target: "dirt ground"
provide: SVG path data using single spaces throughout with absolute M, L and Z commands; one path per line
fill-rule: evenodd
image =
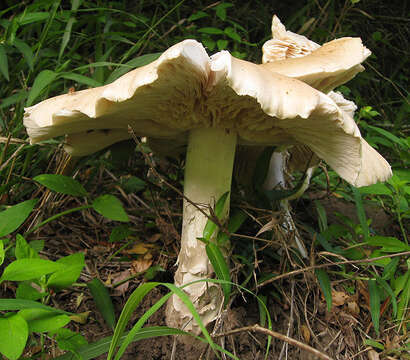
M 114 224 L 89 211 L 72 214 L 44 226 L 36 236 L 45 240 L 46 247 L 41 255 L 52 260 L 80 251 L 86 254 L 86 266 L 78 282 L 87 282 L 97 277 L 109 287 L 131 274 L 142 272 L 150 266 L 160 265 L 165 271 L 156 273 L 154 281 L 173 282 L 179 237 L 180 205 L 173 194 L 162 192 L 149 203 L 140 195 L 117 193 L 128 212 L 135 232 L 134 243 L 123 251 L 118 251 L 122 244 L 111 243 L 107 240 Z M 379 358 L 370 346 L 364 346 L 364 340 L 369 337 L 376 338 L 371 320 L 367 288 L 360 280 L 356 281 L 354 293 L 347 294 L 342 280 L 333 282 L 333 307 L 331 312 L 326 311 L 326 304 L 313 271 L 305 271 L 296 276 L 284 278 L 259 288 L 257 294 L 266 300 L 266 304 L 272 319 L 272 330 L 306 344 L 336 360 L 382 360 L 400 359 L 393 354 L 389 357 Z M 243 330 L 235 335 L 222 336 L 214 339 L 218 344 L 234 354 L 241 360 L 277 359 L 302 360 L 319 359 L 311 353 L 278 339 L 273 339 L 266 358 L 267 335 Z M 285 244 L 274 240 L 262 244 L 249 240 L 234 239 L 234 255 L 253 257 L 254 265 L 247 287 L 254 290 L 255 279 L 267 274 L 282 274 L 312 265 L 316 255 L 302 263 L 294 263 Z M 193 360 L 218 358 L 210 349 L 198 342 L 188 345 L 168 336 L 143 340 L 132 344 L 122 359 L 152 360 L 157 359 Z M 90 343 L 113 334 L 97 310 L 88 289 L 73 287 L 56 294 L 51 300 L 55 306 L 74 313 L 90 312 L 87 322 L 83 324 L 72 322 L 68 326 L 83 335 Z M 259 307 L 254 297 L 238 292 L 229 309 L 223 313 L 216 329 L 211 326 L 208 330 L 213 335 L 223 334 L 231 330 L 254 325 L 261 322 Z M 338 221 L 335 211 L 355 218 L 355 206 L 341 199 L 316 193 L 312 199 L 320 197 L 330 223 Z M 141 274 L 110 291 L 118 317 L 128 297 L 145 279 Z M 381 234 L 391 233 L 393 226 L 388 215 L 381 208 L 367 208 L 368 216 L 373 219 L 373 228 Z M 311 200 L 302 200 L 293 205 L 297 224 L 305 223 L 316 224 L 315 212 Z M 405 340 L 397 335 L 390 321 L 381 321 L 381 341 L 393 349 L 402 346 Z M 133 316 L 130 326 L 159 299 L 167 292 L 163 288 L 156 288 L 145 297 Z M 43 206 L 42 211 L 47 217 L 56 212 L 53 204 L 58 203 L 60 208 L 71 208 L 79 205 L 74 199 L 55 196 L 47 199 L 48 213 Z M 241 283 L 247 275 L 245 266 L 234 260 L 231 264 L 233 282 Z M 146 326 L 165 326 L 163 308 L 147 321 Z M 307 249 L 311 253 L 312 238 L 301 226 L 300 232 Z M 252 215 L 266 223 L 272 215 L 265 211 L 261 213 L 254 211 Z M 61 353 L 51 340 L 44 344 L 50 346 L 50 359 Z M 244 232 L 254 236 L 261 227 L 248 223 Z M 7 289 L 6 297 L 13 297 L 12 289 Z M 107 358 L 104 354 L 97 359 Z M 113 178 L 113 182 L 118 183 L 118 179 Z M 267 327 L 266 319 L 262 325 Z

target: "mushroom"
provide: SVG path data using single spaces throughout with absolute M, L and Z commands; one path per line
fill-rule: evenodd
M 26 109 L 24 122 L 32 143 L 66 134 L 65 149 L 72 155 L 86 155 L 130 136 L 127 130 L 129 125 L 137 135 L 173 140 L 186 141 L 188 145 L 185 167 L 184 196 L 207 212 L 224 193 L 230 191 L 233 164 L 236 145 L 305 144 L 345 179 L 356 187 L 386 180 L 391 174 L 389 164 L 362 139 L 354 120 L 340 109 L 331 98 L 303 81 L 313 84 L 315 75 L 328 88 L 337 76 L 356 71 L 358 64 L 366 58 L 366 52 L 359 39 L 348 38 L 336 44 L 332 42 L 306 56 L 297 64 L 290 62 L 290 69 L 286 70 L 286 60 L 273 69 L 267 64 L 258 65 L 232 57 L 228 51 L 222 51 L 209 58 L 203 46 L 195 40 L 185 40 L 166 50 L 160 58 L 148 65 L 131 71 L 109 85 L 54 97 Z M 212 276 L 213 270 L 207 257 L 204 244 L 198 240 L 208 219 L 197 207 L 184 199 L 181 244 L 175 281 L 178 286 Z M 216 285 L 199 282 L 184 288 L 206 324 L 214 320 L 221 311 L 223 294 Z M 199 328 L 192 320 L 192 316 L 179 299 L 173 295 L 167 305 L 167 323 L 198 334 Z M 317 76 L 317 68 L 323 68 L 327 76 Z M 359 52 L 349 55 L 349 62 L 340 56 L 349 52 Z M 230 205 L 226 201 L 226 215 Z

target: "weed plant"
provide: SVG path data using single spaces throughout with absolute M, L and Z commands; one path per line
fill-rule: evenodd
M 109 260 L 122 262 L 121 251 L 132 247 L 140 231 L 162 233 L 164 218 L 178 228 L 178 220 L 161 215 L 161 206 L 171 202 L 178 213 L 179 200 L 177 194 L 153 177 L 141 151 L 131 142 L 116 145 L 85 159 L 66 159 L 58 139 L 33 146 L 28 143 L 22 122 L 24 108 L 52 96 L 110 83 L 128 71 L 156 60 L 163 50 L 184 39 L 193 38 L 201 41 L 210 53 L 226 49 L 237 57 L 260 62 L 262 43 L 270 38 L 271 16 L 276 13 L 291 31 L 302 33 L 318 43 L 344 36 L 359 36 L 373 53 L 365 65 L 368 70 L 339 90 L 359 106 L 356 119 L 367 141 L 388 159 L 395 175 L 386 183 L 355 189 L 342 182 L 332 170 L 323 168 L 315 173 L 312 186 L 303 198 L 292 204 L 295 210 L 315 209 L 314 219 L 298 217 L 298 224 L 311 256 L 306 262 L 288 249 L 284 257 L 275 254 L 268 243 L 278 235 L 274 228 L 264 231 L 256 241 L 253 235 L 261 228 L 252 218 L 266 222 L 271 210 L 268 199 L 241 199 L 235 194 L 231 218 L 220 238 L 220 245 L 229 240 L 234 243 L 233 269 L 226 262 L 218 245 L 209 242 L 210 233 L 216 230 L 216 225 L 209 221 L 203 238 L 217 278 L 209 281 L 219 282 L 224 292 L 226 309 L 239 302 L 240 294 L 258 294 L 260 324 L 273 334 L 269 308 L 289 299 L 291 280 L 314 271 L 315 277 L 304 276 L 305 287 L 319 289 L 328 313 L 341 305 L 337 295 L 343 293 L 355 299 L 352 306 L 360 306 L 358 296 L 367 298 L 368 304 L 356 316 L 369 327 L 360 331 L 360 341 L 344 353 L 350 356 L 376 350 L 381 358 L 409 359 L 410 248 L 408 236 L 410 187 L 409 159 L 410 139 L 408 79 L 409 75 L 409 10 L 407 1 L 297 0 L 291 3 L 275 1 L 230 2 L 182 1 L 63 1 L 47 0 L 18 2 L 5 0 L 0 6 L 0 261 L 2 267 L 0 281 L 0 353 L 8 359 L 41 358 L 46 354 L 67 352 L 60 359 L 78 358 L 91 359 L 108 352 L 108 358 L 119 359 L 129 343 L 151 337 L 182 334 L 183 331 L 162 326 L 142 327 L 149 317 L 156 312 L 172 293 L 179 294 L 199 321 L 198 315 L 183 292 L 168 282 L 162 264 L 154 263 L 108 289 L 97 274 L 82 277 L 88 253 L 78 249 L 65 256 L 47 251 L 53 228 L 56 236 L 72 236 L 75 222 L 81 223 L 81 232 L 94 234 L 111 246 Z M 90 295 L 108 327 L 115 330 L 112 336 L 91 344 L 72 324 L 83 327 L 91 314 L 63 310 L 62 294 L 75 292 Z M 150 291 L 160 285 L 170 290 L 126 332 L 132 313 Z M 352 204 L 356 215 L 348 216 L 336 211 L 337 222 L 332 223 L 321 200 L 330 197 Z M 139 286 L 128 294 L 128 300 L 120 315 L 114 309 L 111 292 L 125 281 L 136 281 Z M 152 162 L 169 168 L 162 171 L 168 182 L 180 187 L 183 164 L 177 158 L 164 163 L 154 156 Z M 218 354 L 241 358 L 224 348 L 202 325 L 202 334 L 197 340 L 205 342 Z M 369 210 L 373 205 L 388 214 L 390 226 L 380 234 Z M 146 208 L 129 205 L 130 194 L 139 194 L 143 204 L 149 203 Z M 163 245 L 168 258 L 176 255 L 172 246 Z M 293 335 L 307 343 L 309 337 L 301 331 Z M 139 253 L 127 255 L 126 260 L 139 260 Z M 268 338 L 265 357 L 272 356 Z M 387 340 L 397 335 L 396 347 Z M 218 217 L 218 204 L 214 211 Z

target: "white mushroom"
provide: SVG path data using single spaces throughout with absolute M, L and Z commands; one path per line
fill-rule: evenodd
M 72 154 L 83 155 L 96 151 L 122 139 L 128 138 L 127 127 L 131 126 L 137 135 L 169 139 L 185 137 L 188 143 L 185 170 L 184 195 L 207 211 L 221 195 L 230 190 L 234 155 L 236 145 L 306 144 L 321 158 L 328 162 L 341 176 L 354 185 L 359 186 L 386 180 L 391 174 L 389 164 L 361 138 L 360 133 L 352 118 L 342 111 L 330 97 L 292 76 L 302 76 L 303 80 L 311 78 L 307 71 L 301 75 L 290 62 L 291 71 L 286 71 L 286 60 L 274 71 L 267 65 L 258 65 L 237 59 L 224 51 L 209 58 L 201 44 L 193 40 L 186 40 L 168 49 L 159 59 L 146 66 L 133 70 L 109 85 L 55 97 L 26 109 L 24 122 L 32 143 L 66 134 L 66 150 Z M 184 201 L 181 245 L 175 282 L 179 286 L 194 280 L 210 277 L 213 271 L 202 242 L 197 240 L 202 234 L 207 217 L 186 201 Z M 201 315 L 205 324 L 215 319 L 221 309 L 222 295 L 218 288 L 202 282 L 184 288 Z M 193 323 L 191 314 L 174 295 L 168 304 L 167 321 L 171 325 L 198 333 L 198 325 Z M 336 64 L 329 64 L 335 59 L 328 53 L 330 60 L 326 68 L 333 84 L 335 77 L 351 71 L 355 64 L 348 67 L 339 59 Z M 353 42 L 361 55 L 356 57 L 358 62 L 363 60 L 363 47 L 358 39 L 346 39 L 345 43 Z M 311 53 L 309 69 L 316 71 L 315 62 L 323 59 Z M 329 85 L 324 75 L 318 83 Z M 91 137 L 95 143 L 90 144 Z

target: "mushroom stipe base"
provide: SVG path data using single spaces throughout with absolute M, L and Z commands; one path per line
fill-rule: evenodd
M 230 191 L 237 138 L 236 133 L 224 129 L 212 128 L 192 129 L 189 137 L 185 168 L 184 195 L 199 207 L 209 214 L 209 208 L 214 206 L 217 200 L 225 193 Z M 183 208 L 183 220 L 181 242 L 181 248 L 178 258 L 178 268 L 175 275 L 175 285 L 180 286 L 193 281 L 211 277 L 213 270 L 207 256 L 204 243 L 197 239 L 201 237 L 208 218 L 194 206 L 184 199 Z M 223 295 L 218 285 L 200 282 L 184 288 L 200 315 L 205 325 L 211 322 L 219 315 L 223 302 Z M 199 333 L 199 327 L 192 321 L 192 315 L 179 298 L 174 295 L 168 301 L 166 315 L 168 325 L 196 333 Z M 229 199 L 225 206 L 225 218 L 228 214 L 229 208 Z

